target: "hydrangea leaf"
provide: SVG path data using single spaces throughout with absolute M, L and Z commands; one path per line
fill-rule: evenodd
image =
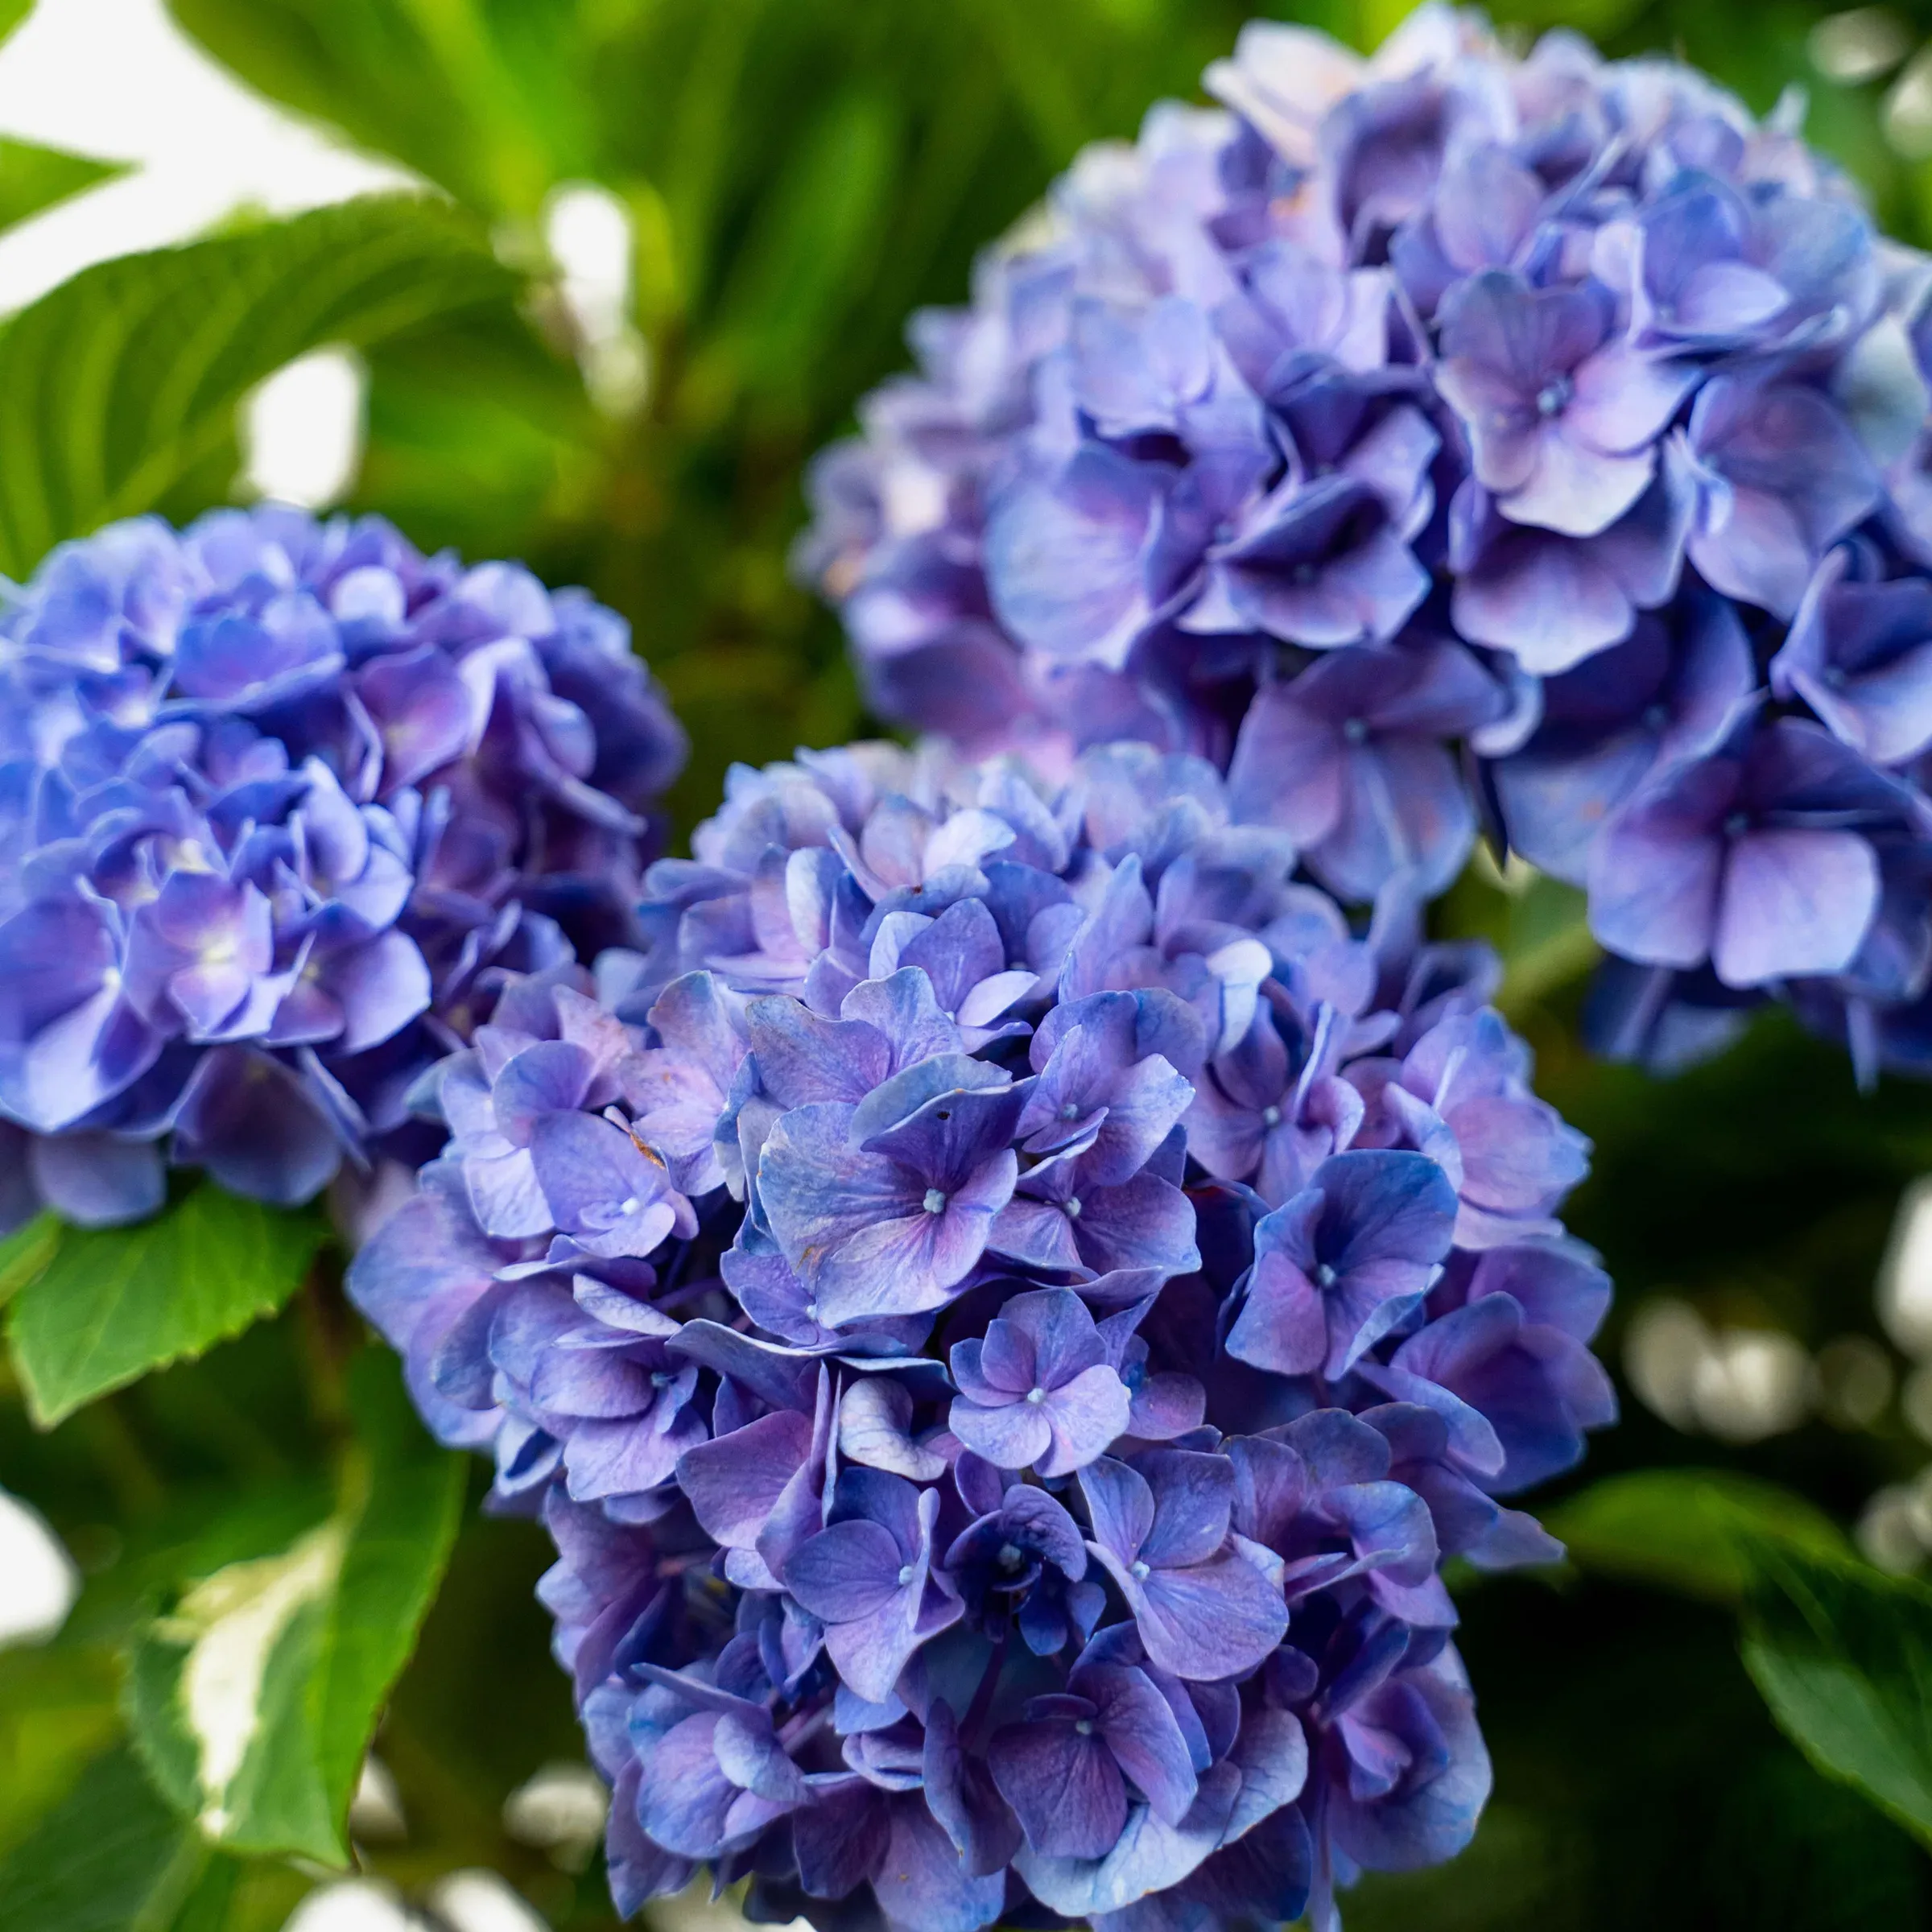
M 881 231 L 881 215 L 899 145 L 891 102 L 882 95 L 853 88 L 832 98 L 802 134 L 786 172 L 737 262 L 722 303 L 720 328 L 743 380 L 752 387 L 796 389 L 845 316 L 853 289 L 868 283 L 868 258 Z
M 1804 1499 L 1769 1483 L 1715 1470 L 1645 1470 L 1607 1479 L 1583 1491 L 1552 1513 L 1547 1525 L 1582 1567 L 1711 1600 L 1735 1604 L 1742 1597 L 1756 1573 L 1755 1550 L 1772 1543 L 1823 1558 L 1845 1554 L 1845 1541 L 1835 1525 Z
M 60 201 L 130 171 L 126 163 L 99 160 L 14 138 L 0 138 L 0 228 L 10 228 Z
M 105 1642 L 56 1641 L 38 1645 L 14 1645 L 0 1653 L 0 1763 L 7 1768 L 0 1781 L 0 1860 L 43 1829 L 83 1770 L 117 1737 L 121 1728 L 117 1708 L 121 1673 L 112 1645 Z
M 50 1212 L 43 1212 L 0 1241 L 0 1306 L 3 1306 L 47 1266 L 60 1239 L 64 1224 Z
M 319 1214 L 283 1212 L 204 1184 L 155 1219 L 130 1228 L 96 1230 L 61 1228 L 57 1240 L 42 1247 L 44 1259 L 14 1296 L 8 1311 L 8 1335 L 34 1419 L 49 1428 L 82 1405 L 166 1363 L 197 1355 L 280 1306 L 299 1284 L 326 1232 Z M 34 1258 L 31 1246 L 0 1253 L 0 1286 Z
M 372 1352 L 357 1360 L 349 1381 L 357 1432 L 337 1508 L 276 1552 L 233 1563 L 191 1582 L 134 1642 L 127 1703 L 136 1741 L 159 1787 L 205 1839 L 238 1853 L 291 1852 L 336 1866 L 347 1862 L 346 1813 L 375 1723 L 436 1592 L 458 1525 L 464 1472 L 461 1458 L 435 1447 L 410 1414 L 391 1362 Z
M 119 1748 L 97 1759 L 84 1771 L 72 1790 L 0 1867 L 0 1925 L 42 1932 L 139 1932 L 171 1926 L 207 1860 L 207 1850 L 155 1793 L 131 1752 Z
M 1827 1560 L 1767 1542 L 1755 1550 L 1760 1577 L 1748 1596 L 1743 1652 L 1745 1666 L 1779 1724 L 1818 1769 L 1855 1786 L 1925 1843 L 1932 1843 L 1932 1590 L 1855 1563 Z
M 518 31 L 518 11 L 468 4 L 424 7 L 395 5 L 393 0 L 170 0 L 169 11 L 184 30 L 259 92 L 349 134 L 358 145 L 395 157 L 478 208 L 530 217 L 554 182 L 591 171 L 584 146 L 589 114 L 573 83 L 573 58 L 582 52 L 582 32 L 551 10 L 528 10 L 528 26 Z
M 509 295 L 514 279 L 492 256 L 479 229 L 455 210 L 419 196 L 373 196 L 176 248 L 122 258 L 84 271 L 13 318 L 0 332 L 0 570 L 22 577 L 52 545 L 115 518 L 154 510 L 175 485 L 232 438 L 237 405 L 257 383 L 303 353 L 331 343 L 360 347 Z

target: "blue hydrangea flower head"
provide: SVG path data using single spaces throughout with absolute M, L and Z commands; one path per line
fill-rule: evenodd
M 165 1159 L 204 1168 L 225 1187 L 280 1204 L 308 1199 L 347 1161 L 423 1148 L 406 1097 L 420 1073 L 471 1033 L 506 972 L 539 970 L 630 935 L 639 871 L 654 848 L 654 801 L 681 763 L 683 741 L 617 617 L 577 590 L 551 594 L 521 567 L 424 556 L 381 518 L 328 520 L 268 506 L 213 513 L 180 532 L 151 518 L 113 526 L 54 552 L 0 615 L 0 1208 L 10 1222 L 44 1201 L 84 1224 L 134 1220 L 160 1203 Z
M 712 1869 L 762 1919 L 966 1932 L 1041 1910 L 1114 1932 L 1335 1919 L 1335 1894 L 1360 1870 L 1445 1859 L 1471 1835 L 1490 1781 L 1441 1566 L 1547 1562 L 1558 1548 L 1508 1497 L 1571 1465 L 1615 1403 L 1591 1348 L 1609 1284 L 1556 1217 L 1588 1149 L 1531 1090 L 1527 1052 L 1486 1002 L 1495 967 L 1478 949 L 1423 945 L 1413 881 L 1356 920 L 1302 873 L 1297 844 L 1201 757 L 1126 741 L 1053 766 L 862 745 L 732 776 L 722 810 L 647 876 L 639 944 L 516 980 L 427 1086 L 450 1138 L 351 1269 L 351 1295 L 402 1352 L 419 1406 L 441 1437 L 491 1455 L 498 1505 L 543 1514 L 559 1552 L 542 1589 L 613 1803 L 609 1867 L 625 1911 Z
M 1459 872 L 1479 831 L 1590 894 L 1592 930 L 1616 963 L 1596 1003 L 1600 1042 L 1666 1061 L 1721 1038 L 1748 1005 L 1777 996 L 1852 1044 L 1860 1064 L 1931 1070 L 1932 935 L 1922 916 L 1932 842 L 1922 778 L 1932 728 L 1932 672 L 1918 607 L 1932 569 L 1932 264 L 1877 234 L 1851 184 L 1800 138 L 1794 101 L 1762 121 L 1693 70 L 1662 60 L 1608 61 L 1563 31 L 1517 52 L 1475 14 L 1428 5 L 1366 60 L 1304 28 L 1257 22 L 1205 76 L 1215 107 L 1156 106 L 1134 143 L 1092 148 L 978 266 L 970 307 L 914 319 L 915 372 L 888 383 L 861 409 L 861 436 L 819 459 L 799 568 L 839 609 L 877 708 L 976 752 L 1141 738 L 1224 770 L 1239 816 L 1290 834 L 1311 877 L 1348 904 L 1366 904 L 1399 875 L 1439 892 Z

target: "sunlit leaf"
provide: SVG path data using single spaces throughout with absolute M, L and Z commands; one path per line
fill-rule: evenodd
M 444 205 L 415 196 L 367 198 L 186 246 L 120 258 L 82 272 L 0 328 L 0 570 L 22 577 L 52 544 L 115 518 L 155 508 L 176 481 L 233 436 L 236 405 L 257 382 L 306 351 L 326 344 L 365 345 L 510 295 L 514 284 L 469 222 Z
M 126 164 L 100 161 L 23 141 L 0 137 L 0 228 L 11 227 L 68 197 L 127 172 Z
M 1565 1543 L 1573 1560 L 1583 1568 L 1716 1601 L 1736 1602 L 1755 1575 L 1756 1550 L 1770 1542 L 1826 1558 L 1845 1553 L 1845 1541 L 1835 1525 L 1803 1498 L 1766 1482 L 1719 1471 L 1648 1469 L 1607 1479 L 1583 1491 L 1549 1515 L 1547 1527 Z
M 204 1183 L 161 1215 L 132 1228 L 91 1231 L 64 1228 L 7 1308 L 7 1333 L 34 1418 L 50 1427 L 78 1406 L 163 1364 L 199 1354 L 279 1306 L 299 1284 L 326 1230 L 318 1212 L 285 1212 L 233 1196 Z
M 1778 1723 L 1820 1769 L 1854 1785 L 1922 1839 L 1932 1844 L 1932 1591 L 1862 1565 L 1820 1560 L 1769 1543 L 1758 1554 L 1760 1579 L 1748 1596 L 1744 1653 L 1745 1665 Z
M 586 117 L 566 82 L 576 44 L 573 7 L 563 0 L 506 7 L 454 0 L 427 6 L 402 0 L 169 0 L 170 10 L 188 32 L 258 89 L 308 117 L 334 124 L 361 144 L 398 159 L 477 206 L 496 213 L 530 214 L 552 181 L 584 171 L 579 152 Z
M 460 1511 L 463 1459 L 435 1447 L 410 1412 L 392 1361 L 373 1352 L 357 1360 L 350 1387 L 357 1429 L 341 1502 L 332 1514 L 273 1554 L 233 1563 L 192 1581 L 135 1642 L 130 1666 L 128 1705 L 138 1746 L 161 1790 L 209 1841 L 239 1852 L 296 1852 L 332 1864 L 347 1860 L 346 1814 L 365 1752 L 389 1690 L 409 1654 L 447 1560 Z

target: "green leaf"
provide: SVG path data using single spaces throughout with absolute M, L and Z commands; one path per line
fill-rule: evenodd
M 274 1554 L 231 1563 L 194 1582 L 136 1641 L 130 1659 L 128 1711 L 138 1744 L 160 1790 L 208 1839 L 232 1852 L 298 1853 L 331 1864 L 347 1862 L 346 1811 L 378 1715 L 431 1602 L 458 1525 L 464 1477 L 464 1459 L 431 1444 L 410 1410 L 392 1360 L 372 1350 L 353 1364 L 349 1394 L 357 1431 L 336 1511 Z
M 1805 1500 L 1768 1483 L 1719 1471 L 1651 1469 L 1604 1480 L 1568 1501 L 1547 1518 L 1550 1530 L 1567 1544 L 1571 1558 L 1583 1568 L 1727 1604 L 1739 1601 L 1752 1581 L 1759 1549 L 1773 1544 L 1826 1558 L 1846 1553 L 1846 1543 L 1838 1528 Z
M 49 1428 L 82 1405 L 166 1363 L 198 1355 L 280 1306 L 299 1283 L 326 1231 L 318 1212 L 279 1211 L 204 1183 L 159 1216 L 133 1228 L 98 1230 L 62 1228 L 37 1272 L 16 1293 L 7 1311 L 7 1332 L 34 1419 Z
M 49 1210 L 25 1224 L 0 1242 L 0 1307 L 3 1305 L 47 1265 L 60 1238 L 64 1224 Z
M 0 1856 L 26 1841 L 70 1790 L 77 1776 L 108 1744 L 121 1728 L 116 1701 L 120 1675 L 117 1658 L 108 1645 L 60 1642 L 0 1650 Z
M 32 9 L 35 0 L 0 0 L 0 42 L 3 42 L 22 24 Z
M 0 228 L 10 228 L 65 199 L 129 171 L 127 164 L 97 160 L 15 139 L 0 137 Z
M 880 220 L 898 146 L 892 103 L 881 95 L 851 89 L 830 100 L 800 139 L 782 180 L 774 185 L 738 262 L 720 312 L 723 336 L 740 348 L 748 378 L 756 385 L 800 387 L 848 305 L 868 284 L 860 266 L 879 242 Z
M 154 1792 L 130 1752 L 118 1748 L 89 1765 L 71 1794 L 0 1868 L 0 1926 L 30 1932 L 163 1932 L 192 1889 L 206 1860 L 206 1851 Z
M 172 486 L 232 438 L 237 406 L 258 382 L 301 354 L 326 344 L 362 346 L 514 294 L 515 284 L 472 223 L 447 206 L 420 196 L 369 197 L 184 246 L 120 258 L 83 271 L 0 328 L 0 571 L 23 577 L 52 545 L 114 518 L 155 509 Z
M 582 39 L 563 0 L 526 0 L 526 31 L 516 31 L 516 9 L 471 0 L 168 0 L 176 21 L 216 56 L 257 89 L 305 115 L 332 124 L 365 146 L 398 159 L 477 207 L 497 213 L 531 215 L 554 181 L 589 171 L 580 148 L 592 115 L 568 86 Z
M 1758 1552 L 1760 1579 L 1749 1593 L 1743 1653 L 1746 1666 L 1778 1724 L 1819 1769 L 1856 1786 L 1922 1841 L 1932 1845 L 1932 1591 L 1862 1565 L 1818 1559 L 1789 1548 L 1767 1544 Z

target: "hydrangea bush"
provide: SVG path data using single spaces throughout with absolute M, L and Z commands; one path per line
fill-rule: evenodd
M 1491 1782 L 1441 1568 L 1546 1562 L 1558 1547 L 1507 1499 L 1572 1464 L 1615 1404 L 1590 1343 L 1609 1283 L 1555 1217 L 1588 1149 L 1530 1089 L 1527 1051 L 1485 1001 L 1496 969 L 1482 949 L 1422 943 L 1412 890 L 1389 888 L 1362 931 L 1305 881 L 1286 832 L 1236 821 L 1233 788 L 1202 758 L 1125 743 L 1086 752 L 1063 777 L 865 745 L 733 774 L 724 809 L 649 877 L 645 946 L 517 979 L 435 1085 L 449 1142 L 352 1268 L 352 1296 L 404 1356 L 416 1398 L 443 1439 L 493 1454 L 497 1505 L 542 1513 L 560 1554 L 542 1586 L 597 1761 L 613 1787 L 609 1868 L 623 1911 L 710 1871 L 762 1920 L 935 1932 L 1072 1919 L 1114 1932 L 1334 1921 L 1334 1892 L 1360 1870 L 1432 1864 L 1467 1842 Z
M 505 971 L 542 969 L 630 935 L 654 798 L 682 762 L 683 741 L 616 616 L 579 591 L 550 594 L 521 567 L 423 556 L 381 518 L 329 520 L 268 506 L 212 513 L 180 534 L 154 518 L 119 524 L 56 551 L 0 615 L 0 1222 L 18 1223 L 44 1202 L 85 1225 L 136 1220 L 161 1204 L 164 1158 L 203 1167 L 227 1188 L 283 1205 L 308 1199 L 349 1158 L 427 1150 L 406 1103 L 413 1081 L 469 1036 Z
M 802 565 L 839 606 L 879 708 L 969 746 L 1133 736 L 1213 760 L 1238 815 L 1288 832 L 1315 877 L 1344 901 L 1364 902 L 1399 873 L 1438 891 L 1459 871 L 1480 825 L 1547 873 L 1588 890 L 1591 926 L 1611 956 L 1593 1023 L 1601 1042 L 1669 1061 L 1721 1038 L 1737 1009 L 1776 993 L 1851 1042 L 1864 1073 L 1883 1062 L 1932 1071 L 1932 839 L 1923 770 L 1932 738 L 1932 437 L 1926 429 L 1932 342 L 1927 259 L 1878 236 L 1848 183 L 1800 140 L 1794 102 L 1761 122 L 1695 72 L 1662 60 L 1609 62 L 1563 31 L 1517 54 L 1473 15 L 1426 6 L 1365 61 L 1307 29 L 1257 23 L 1206 78 L 1220 108 L 1156 107 L 1134 145 L 1090 148 L 1031 219 L 980 262 L 972 307 L 915 320 L 918 374 L 886 384 L 861 409 L 863 436 L 820 459 Z

